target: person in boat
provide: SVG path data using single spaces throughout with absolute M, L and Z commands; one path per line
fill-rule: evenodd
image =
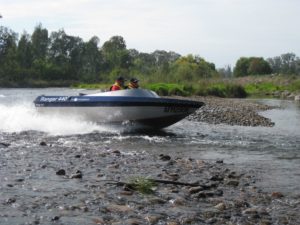
M 128 89 L 138 89 L 139 87 L 139 80 L 135 78 L 131 78 L 133 79 L 130 79 L 130 81 L 127 87 L 125 88 Z
M 124 77 L 121 76 L 117 78 L 114 84 L 110 87 L 110 91 L 114 91 L 121 90 L 125 89 L 125 81 Z

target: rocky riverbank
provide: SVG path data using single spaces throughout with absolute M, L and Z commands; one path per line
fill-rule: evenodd
M 230 99 L 226 98 L 206 97 L 200 97 L 196 96 L 194 97 L 189 97 L 188 99 L 205 102 L 205 106 L 202 107 L 193 114 L 188 117 L 189 120 L 196 121 L 204 122 L 214 124 L 224 124 L 244 126 L 265 126 L 270 127 L 275 125 L 271 120 L 260 115 L 259 112 L 272 109 L 273 107 L 256 103 L 252 101 L 245 99 Z
M 279 192 L 267 193 L 255 185 L 259 175 L 254 171 L 237 169 L 221 160 L 210 162 L 195 158 L 183 158 L 170 154 L 161 154 L 157 155 L 141 151 L 137 152 L 121 149 L 117 149 L 99 145 L 95 138 L 98 134 L 79 135 L 65 138 L 57 136 L 51 137 L 33 132 L 23 132 L 19 134 L 4 134 L 1 140 L 0 150 L 1 154 L 0 163 L 0 224 L 89 224 L 122 225 L 155 224 L 159 225 L 212 224 L 299 224 L 300 196 L 295 196 L 291 199 Z M 141 190 L 129 184 L 136 178 L 143 178 L 140 186 L 145 189 L 150 188 L 149 194 L 143 194 Z M 152 184 L 146 183 L 147 179 L 153 179 Z

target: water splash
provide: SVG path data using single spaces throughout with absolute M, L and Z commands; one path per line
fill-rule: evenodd
M 6 132 L 10 133 L 15 132 L 19 132 L 31 130 L 34 130 L 48 133 L 52 135 L 61 135 L 82 134 L 94 132 L 110 132 L 107 127 L 104 127 L 94 123 L 88 121 L 84 121 L 74 116 L 64 115 L 43 115 L 38 113 L 32 103 L 21 103 L 14 105 L 6 105 L 0 104 L 0 132 Z

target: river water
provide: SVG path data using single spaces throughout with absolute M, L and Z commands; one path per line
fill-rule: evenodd
M 198 122 L 193 122 L 185 120 L 163 130 L 153 133 L 136 133 L 115 127 L 111 127 L 95 124 L 88 121 L 80 121 L 67 115 L 57 116 L 42 116 L 37 113 L 32 102 L 36 96 L 43 94 L 48 95 L 72 95 L 77 94 L 81 91 L 86 92 L 93 92 L 60 88 L 50 88 L 48 89 L 0 89 L 0 143 L 11 140 L 17 145 L 21 141 L 11 138 L 29 130 L 37 138 L 47 137 L 54 138 L 74 146 L 90 143 L 101 146 L 105 146 L 125 152 L 147 152 L 155 154 L 168 154 L 183 157 L 197 158 L 214 161 L 219 160 L 224 160 L 224 162 L 244 169 L 255 170 L 259 177 L 257 185 L 267 191 L 280 191 L 291 196 L 300 194 L 300 105 L 292 101 L 274 100 L 248 100 L 251 101 L 258 101 L 269 105 L 278 106 L 279 108 L 263 112 L 261 114 L 273 120 L 275 127 L 247 127 L 223 125 L 214 125 Z M 7 176 L 0 166 L 0 180 Z M 5 158 L 0 147 L 0 158 Z M 22 144 L 26 146 L 26 139 L 22 139 Z

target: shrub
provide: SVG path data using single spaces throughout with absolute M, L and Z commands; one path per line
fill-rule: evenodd
M 244 88 L 240 85 L 227 85 L 225 90 L 226 94 L 226 97 L 235 98 L 243 98 L 247 97 L 247 93 Z

